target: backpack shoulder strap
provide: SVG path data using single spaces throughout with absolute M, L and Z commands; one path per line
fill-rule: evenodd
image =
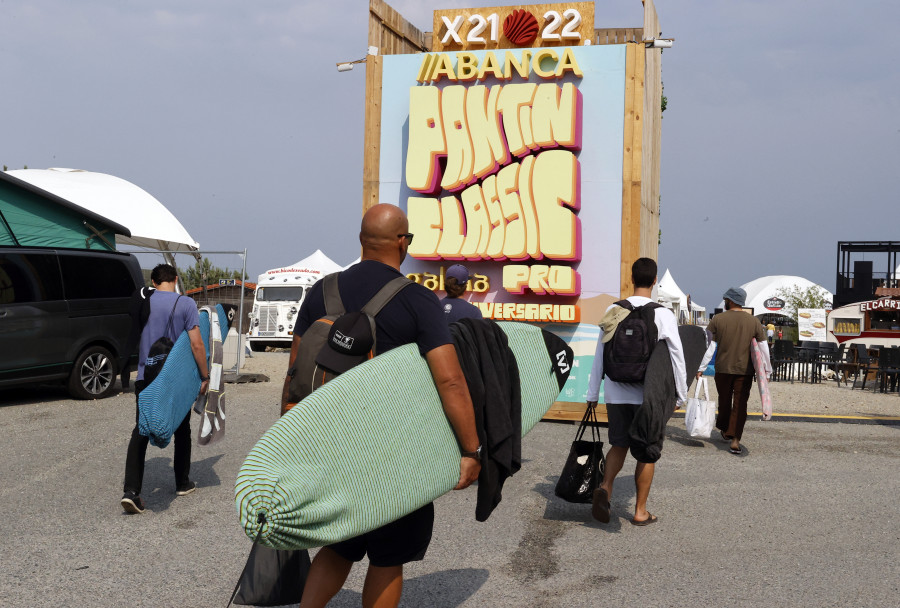
M 634 311 L 634 306 L 627 299 L 623 299 L 614 303 L 616 305 L 626 309 L 630 311 Z
M 372 352 L 377 355 L 377 333 L 375 321 L 375 317 L 385 305 L 389 302 L 404 288 L 413 283 L 411 280 L 404 276 L 394 278 L 382 287 L 369 301 L 363 308 L 362 312 L 367 315 L 370 324 L 371 334 L 373 338 L 373 343 Z
M 369 301 L 362 309 L 363 312 L 373 318 L 379 313 L 384 306 L 388 303 L 404 288 L 413 283 L 411 280 L 404 276 L 394 278 L 382 287 Z
M 326 316 L 341 315 L 345 313 L 345 309 L 339 292 L 338 279 L 340 272 L 336 272 L 325 276 L 323 279 L 323 293 Z
M 172 323 L 177 306 L 179 300 L 182 294 L 178 294 L 174 303 L 167 322 L 166 327 L 167 331 L 171 326 L 174 334 L 174 328 L 172 325 Z M 176 338 L 177 340 L 177 335 Z

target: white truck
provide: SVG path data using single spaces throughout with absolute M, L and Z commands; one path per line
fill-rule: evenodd
M 267 346 L 285 348 L 290 347 L 294 327 L 301 304 L 314 283 L 328 274 L 342 270 L 342 267 L 331 260 L 319 250 L 312 255 L 292 265 L 269 270 L 259 276 L 252 310 L 250 314 L 250 328 L 249 341 L 252 351 L 263 351 Z

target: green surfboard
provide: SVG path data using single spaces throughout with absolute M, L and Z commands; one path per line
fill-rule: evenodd
M 248 455 L 239 472 L 235 488 L 237 513 L 247 535 L 270 547 L 304 549 L 341 541 L 383 526 L 427 504 L 451 490 L 458 483 L 460 452 L 454 433 L 445 415 L 429 369 L 415 344 L 409 344 L 369 360 L 320 387 L 277 421 L 262 437 Z M 522 435 L 531 430 L 556 400 L 572 363 L 571 350 L 557 337 L 529 324 L 498 323 L 506 336 L 519 370 L 522 408 Z

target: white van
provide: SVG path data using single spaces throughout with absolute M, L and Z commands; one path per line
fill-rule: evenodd
M 289 348 L 292 341 L 294 325 L 302 302 L 315 282 L 330 273 L 343 269 L 318 250 L 310 256 L 292 265 L 269 270 L 259 276 L 252 310 L 250 314 L 251 327 L 249 337 L 250 348 L 254 351 L 263 351 L 267 346 L 285 348 Z

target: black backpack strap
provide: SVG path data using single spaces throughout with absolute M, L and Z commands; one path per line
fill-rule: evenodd
M 633 305 L 627 299 L 623 299 L 614 303 L 616 305 L 626 309 L 630 311 L 634 311 L 635 309 Z
M 183 294 L 178 294 L 178 295 L 169 316 L 166 326 L 166 332 L 170 328 L 173 320 L 178 301 Z M 174 327 L 173 332 L 174 334 Z M 177 335 L 176 338 L 177 340 Z
M 404 276 L 400 276 L 393 279 L 382 287 L 369 301 L 361 310 L 366 315 L 370 323 L 373 345 L 372 351 L 377 354 L 377 335 L 375 321 L 375 317 L 382 309 L 386 305 L 404 288 L 413 283 L 411 280 Z
M 326 316 L 341 315 L 345 313 L 345 309 L 339 292 L 338 279 L 340 272 L 336 272 L 325 276 L 323 279 L 323 293 Z

